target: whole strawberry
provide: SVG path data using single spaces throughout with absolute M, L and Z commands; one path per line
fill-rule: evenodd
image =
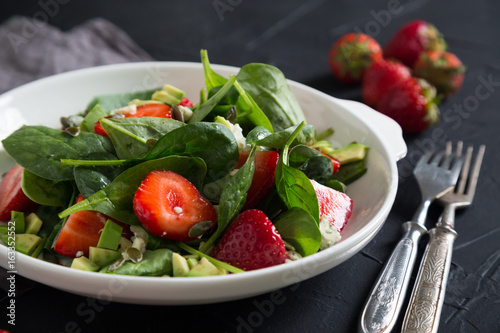
M 424 130 L 432 124 L 439 122 L 439 111 L 435 101 L 436 95 L 435 88 L 423 79 L 410 78 L 400 84 L 393 86 L 382 98 L 378 104 L 377 110 L 395 120 L 401 127 L 404 132 L 409 133 L 418 133 Z
M 444 96 L 448 96 L 457 91 L 462 85 L 464 78 L 465 68 L 460 60 L 452 53 L 444 51 L 427 51 L 421 53 L 413 67 L 414 75 L 424 79 L 435 86 L 438 92 Z
M 381 60 L 374 63 L 366 70 L 362 84 L 362 99 L 364 103 L 372 107 L 376 108 L 379 101 L 384 94 L 393 86 L 410 78 L 411 78 L 411 73 L 408 67 L 407 67 L 401 63 L 394 60 Z
M 338 80 L 344 83 L 353 84 L 360 83 L 365 70 L 374 62 L 382 59 L 382 48 L 373 38 L 365 34 L 359 33 L 350 33 L 340 37 L 333 45 L 330 50 L 328 60 L 331 71 Z
M 226 231 L 212 253 L 213 257 L 246 271 L 268 267 L 284 263 L 288 256 L 283 242 L 275 227 L 265 214 L 259 210 L 254 209 L 245 211 L 236 217 L 230 226 Z
M 420 53 L 424 51 L 433 50 L 446 50 L 446 44 L 441 33 L 437 30 L 435 26 L 422 20 L 415 20 L 409 22 L 399 29 L 389 42 L 384 49 L 384 56 L 387 58 L 394 58 L 400 60 L 406 65 L 412 68 Z

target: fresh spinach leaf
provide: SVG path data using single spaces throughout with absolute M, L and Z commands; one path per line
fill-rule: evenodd
M 74 166 L 74 176 L 77 187 L 80 193 L 86 198 L 90 196 L 109 185 L 122 171 L 121 166 Z M 96 153 L 88 156 L 89 159 L 102 160 L 116 160 L 115 156 L 111 154 L 101 153 Z
M 200 122 L 187 125 L 176 129 L 168 133 L 159 140 L 155 144 L 144 158 L 144 160 L 149 160 L 163 157 L 171 155 L 179 155 L 199 157 L 203 159 L 207 166 L 207 183 L 221 178 L 227 174 L 237 163 L 239 156 L 236 139 L 230 130 L 224 125 L 216 123 L 210 123 Z
M 96 104 L 87 114 L 80 125 L 80 131 L 95 133 L 94 127 L 96 122 L 103 118 L 107 116 L 107 113 L 102 109 L 100 105 Z
M 135 263 L 131 261 L 127 261 L 121 266 L 115 270 L 109 271 L 108 266 L 99 271 L 103 273 L 123 275 L 144 276 L 162 276 L 167 275 L 171 276 L 173 271 L 172 262 L 172 251 L 169 249 L 159 249 L 152 251 L 146 251 L 142 261 Z
M 255 166 L 254 158 L 255 156 L 255 145 L 250 152 L 246 162 L 229 181 L 222 192 L 220 199 L 218 215 L 217 228 L 216 230 L 203 246 L 200 252 L 206 252 L 218 239 L 222 235 L 229 225 L 231 221 L 235 218 L 245 203 L 248 191 L 252 182 Z
M 101 108 L 107 113 L 115 109 L 123 107 L 128 105 L 128 103 L 134 99 L 145 100 L 151 100 L 153 93 L 160 88 L 157 89 L 140 91 L 129 93 L 109 94 L 96 96 L 92 101 L 88 104 L 87 109 L 93 109 L 96 105 L 100 105 Z
M 83 132 L 79 135 L 74 137 L 59 129 L 53 129 L 42 126 L 23 126 L 1 142 L 8 154 L 19 164 L 29 171 L 43 178 L 59 181 L 73 180 L 73 166 L 61 164 L 61 159 L 83 159 L 90 154 L 98 152 L 107 153 L 114 153 L 114 149 L 109 139 L 93 133 Z
M 290 127 L 274 133 L 256 141 L 256 145 L 279 149 L 283 147 L 291 135 L 296 129 L 298 125 L 295 125 Z M 312 145 L 315 141 L 315 134 L 316 134 L 314 126 L 310 125 L 305 125 L 301 131 L 297 135 L 293 142 L 289 145 L 292 147 L 298 144 L 308 145 Z
M 50 206 L 63 207 L 67 206 L 69 199 L 73 192 L 73 184 L 69 181 L 57 181 L 43 178 L 25 169 L 23 172 L 21 183 L 22 189 L 26 196 L 33 201 L 41 205 Z
M 304 257 L 318 252 L 322 240 L 322 236 L 318 225 L 313 217 L 309 213 L 298 207 L 294 207 L 279 215 L 273 222 L 283 240 L 291 244 L 300 255 Z
M 277 68 L 270 65 L 258 63 L 252 63 L 242 67 L 237 76 L 237 81 L 242 87 L 253 99 L 270 121 L 275 132 L 279 131 L 298 124 L 303 121 L 305 121 L 305 117 L 282 72 Z
M 211 97 L 197 107 L 194 111 L 192 116 L 187 123 L 192 123 L 201 122 L 214 108 L 226 94 L 234 84 L 236 79 L 232 74 L 225 84 Z
M 247 133 L 246 139 L 246 143 L 249 144 L 253 144 L 259 141 L 272 134 L 272 132 L 271 132 L 264 127 L 262 126 L 257 126 Z
M 209 60 L 207 50 L 203 49 L 200 52 L 202 65 L 203 65 L 204 74 L 206 87 L 208 92 L 217 87 L 224 86 L 228 79 L 224 77 L 212 70 Z
M 169 132 L 186 124 L 182 122 L 172 119 L 153 117 L 129 117 L 131 118 L 111 119 L 101 119 L 101 124 L 111 140 L 116 151 L 117 156 L 121 159 L 140 158 L 146 155 L 149 149 L 147 145 L 148 139 L 159 139 Z
M 288 165 L 288 150 L 290 145 L 305 125 L 305 123 L 301 123 L 295 130 L 289 138 L 284 147 L 277 166 L 275 179 L 277 191 L 282 200 L 289 209 L 296 207 L 301 208 L 311 215 L 319 225 L 319 206 L 316 194 L 311 182 L 303 172 Z
M 170 156 L 162 158 L 156 159 L 144 162 L 128 169 L 123 172 L 117 177 L 107 186 L 86 199 L 70 207 L 59 214 L 60 219 L 72 213 L 83 210 L 92 210 L 100 212 L 126 224 L 138 225 L 140 223 L 134 213 L 133 208 L 133 198 L 136 191 L 142 182 L 151 171 L 159 169 L 169 170 L 177 173 L 183 176 L 189 180 L 199 189 L 203 182 L 206 171 L 206 164 L 202 159 L 194 157 L 174 156 Z
M 346 164 L 341 165 L 338 172 L 332 175 L 331 180 L 337 180 L 341 182 L 346 185 L 350 184 L 359 178 L 366 173 L 367 169 L 365 165 L 365 159 L 357 161 Z
M 265 113 L 261 109 L 255 101 L 250 94 L 248 94 L 240 84 L 236 80 L 235 86 L 239 92 L 240 96 L 235 106 L 238 111 L 237 119 L 247 119 L 251 121 L 255 126 L 263 126 L 271 132 L 273 132 L 273 126 Z
M 289 165 L 296 168 L 299 168 L 308 161 L 311 157 L 322 156 L 321 152 L 315 149 L 308 146 L 302 144 L 298 144 L 291 149 L 289 153 Z
M 306 161 L 300 168 L 309 179 L 313 179 L 323 184 L 328 178 L 332 176 L 333 172 L 333 165 L 331 159 L 325 156 L 313 156 Z

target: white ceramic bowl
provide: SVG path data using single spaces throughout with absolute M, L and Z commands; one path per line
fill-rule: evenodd
M 348 191 L 354 202 L 353 214 L 342 234 L 342 240 L 331 248 L 295 262 L 240 274 L 210 277 L 188 278 L 172 278 L 119 276 L 81 271 L 49 263 L 21 254 L 16 254 L 15 269 L 20 275 L 47 285 L 77 294 L 121 302 L 149 304 L 195 304 L 225 301 L 257 295 L 293 284 L 319 274 L 345 261 L 362 249 L 380 230 L 394 202 L 398 183 L 396 162 L 406 154 L 406 146 L 403 140 L 400 127 L 393 121 L 361 103 L 337 99 L 296 82 L 289 82 L 310 123 L 320 131 L 332 126 L 336 132 L 332 138 L 334 143 L 345 144 L 355 141 L 369 145 L 371 149 L 367 163 L 368 171 L 362 178 L 349 186 Z M 176 62 L 147 62 L 106 66 L 70 72 L 39 80 L 15 89 L 0 96 L 0 139 L 4 138 L 23 124 L 58 127 L 60 116 L 74 114 L 82 110 L 94 95 L 134 91 L 156 88 L 167 82 L 186 91 L 186 95 L 196 102 L 204 82 L 201 64 Z M 0 148 L 0 172 L 6 172 L 14 162 Z M 214 65 L 214 70 L 225 76 L 237 72 L 238 68 Z M 8 269 L 8 249 L 0 245 L 0 265 Z

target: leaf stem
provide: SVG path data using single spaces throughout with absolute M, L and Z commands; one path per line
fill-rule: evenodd
M 65 159 L 61 159 L 61 164 L 66 165 L 71 165 L 78 166 L 76 165 L 87 166 L 119 166 L 123 165 L 126 161 L 127 160 L 81 160 Z

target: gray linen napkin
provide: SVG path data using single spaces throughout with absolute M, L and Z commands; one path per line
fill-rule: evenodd
M 25 83 L 47 76 L 71 70 L 108 64 L 141 61 L 149 61 L 154 59 L 143 50 L 122 30 L 104 19 L 96 18 L 89 21 L 66 32 L 60 30 L 47 24 L 35 23 L 32 18 L 22 17 L 13 17 L 0 26 L 0 43 L 2 47 L 0 53 L 0 94 Z M 16 276 L 16 291 L 18 295 L 35 287 L 38 283 Z M 0 267 L 0 290 L 8 292 L 10 283 L 7 279 L 10 275 L 4 269 Z M 0 293 L 0 299 L 7 296 Z
M 107 64 L 140 61 L 154 60 L 133 41 L 128 36 L 125 32 L 109 22 L 100 18 L 93 19 L 66 32 L 44 23 L 33 23 L 33 18 L 21 17 L 13 17 L 0 26 L 0 44 L 2 48 L 0 55 L 0 93 L 39 78 L 71 70 Z

